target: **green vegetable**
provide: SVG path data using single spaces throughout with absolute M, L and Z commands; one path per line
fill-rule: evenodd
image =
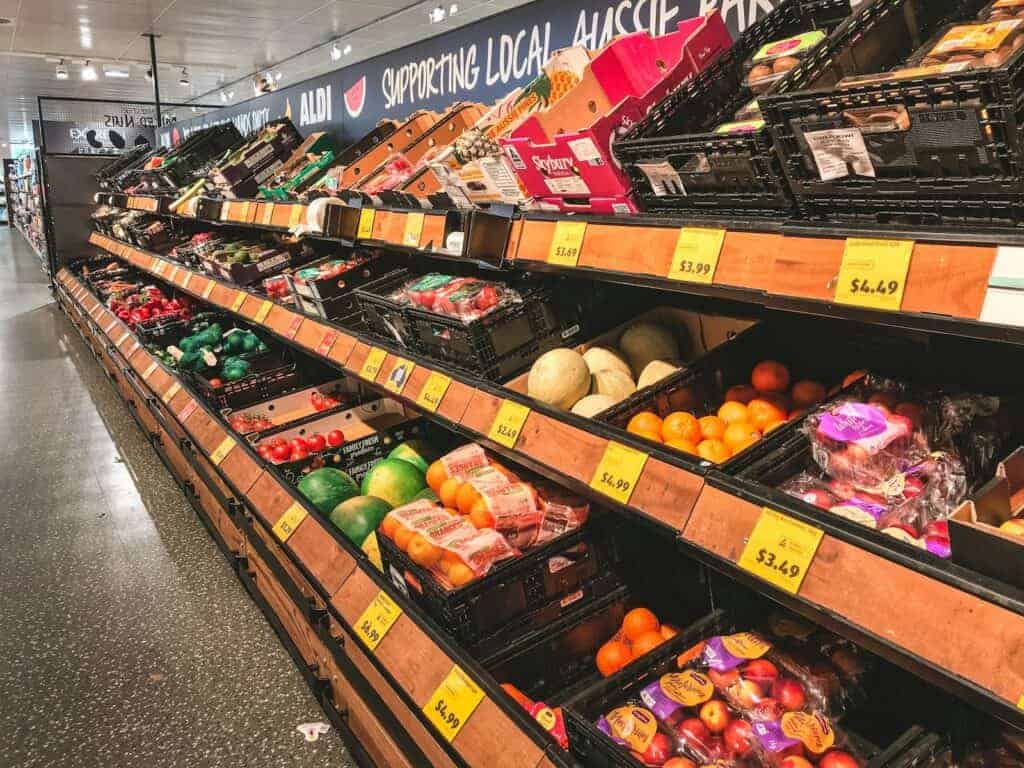
M 224 379 L 228 381 L 236 381 L 241 379 L 248 375 L 251 367 L 248 361 L 238 357 L 226 357 L 222 363 L 221 372 Z

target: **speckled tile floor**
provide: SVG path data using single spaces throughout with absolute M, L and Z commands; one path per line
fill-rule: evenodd
M 0 434 L 0 528 L 7 533 L 0 545 L 0 725 L 0 764 L 6 768 L 234 767 L 352 766 L 348 753 L 335 733 L 309 744 L 294 728 L 301 722 L 326 720 L 287 652 L 239 582 L 80 339 L 54 303 L 36 259 L 17 231 L 0 228 Z

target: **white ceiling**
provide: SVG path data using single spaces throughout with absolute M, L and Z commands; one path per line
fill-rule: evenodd
M 252 97 L 251 74 L 268 69 L 281 72 L 283 86 L 380 54 L 529 2 L 525 0 L 232 0 L 218 3 L 213 0 L 0 0 L 0 18 L 11 19 L 11 24 L 0 26 L 0 144 L 31 143 L 31 121 L 37 114 L 37 96 L 57 96 L 152 100 L 152 84 L 144 77 L 149 65 L 149 40 L 141 35 L 156 32 L 161 101 L 221 104 L 220 90 L 233 91 L 235 103 Z M 426 13 L 439 4 L 447 9 L 455 1 L 459 12 L 438 24 L 430 24 Z M 329 57 L 330 42 L 340 39 L 352 45 L 352 53 L 336 63 Z M 119 64 L 130 69 L 130 79 L 104 78 L 103 64 Z M 95 82 L 81 80 L 81 71 L 86 59 L 92 60 L 100 76 Z M 59 58 L 64 58 L 71 77 L 63 81 L 55 79 Z M 182 66 L 188 66 L 190 85 L 179 85 Z M 17 146 L 0 147 L 0 155 L 9 156 Z

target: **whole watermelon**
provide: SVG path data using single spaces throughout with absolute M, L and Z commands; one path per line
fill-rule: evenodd
M 345 501 L 336 506 L 329 516 L 329 520 L 355 544 L 361 546 L 368 535 L 373 532 L 391 509 L 391 505 L 381 499 L 370 496 L 356 496 Z
M 398 507 L 410 502 L 418 494 L 426 488 L 425 473 L 413 464 L 400 459 L 387 458 L 374 465 L 363 479 L 360 492 L 365 496 L 373 496 L 384 500 L 394 507 Z
M 355 481 L 347 474 L 334 468 L 324 467 L 311 472 L 300 480 L 297 487 L 302 494 L 324 514 L 329 514 L 341 503 L 350 498 L 359 495 L 359 488 Z

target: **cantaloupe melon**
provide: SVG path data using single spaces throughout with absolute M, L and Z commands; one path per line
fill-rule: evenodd
M 619 348 L 626 357 L 635 376 L 639 376 L 651 361 L 677 359 L 679 355 L 678 345 L 672 333 L 663 326 L 643 321 L 632 326 L 625 331 L 620 339 Z
M 593 374 L 591 391 L 595 394 L 612 396 L 616 401 L 621 401 L 636 392 L 636 387 L 631 377 L 618 370 L 602 370 Z
M 678 367 L 662 360 L 654 360 L 645 367 L 638 380 L 637 387 L 639 389 L 649 386 L 667 377 L 680 369 Z
M 628 364 L 618 352 L 606 347 L 594 347 L 585 351 L 583 355 L 591 374 L 606 370 L 618 370 L 632 378 L 632 372 Z
M 535 361 L 529 372 L 527 390 L 529 396 L 559 409 L 568 410 L 590 392 L 591 375 L 583 356 L 574 350 L 561 348 L 547 352 Z
M 614 398 L 608 395 L 600 394 L 593 394 L 583 398 L 572 407 L 572 413 L 587 418 L 591 418 L 615 405 L 618 401 Z

